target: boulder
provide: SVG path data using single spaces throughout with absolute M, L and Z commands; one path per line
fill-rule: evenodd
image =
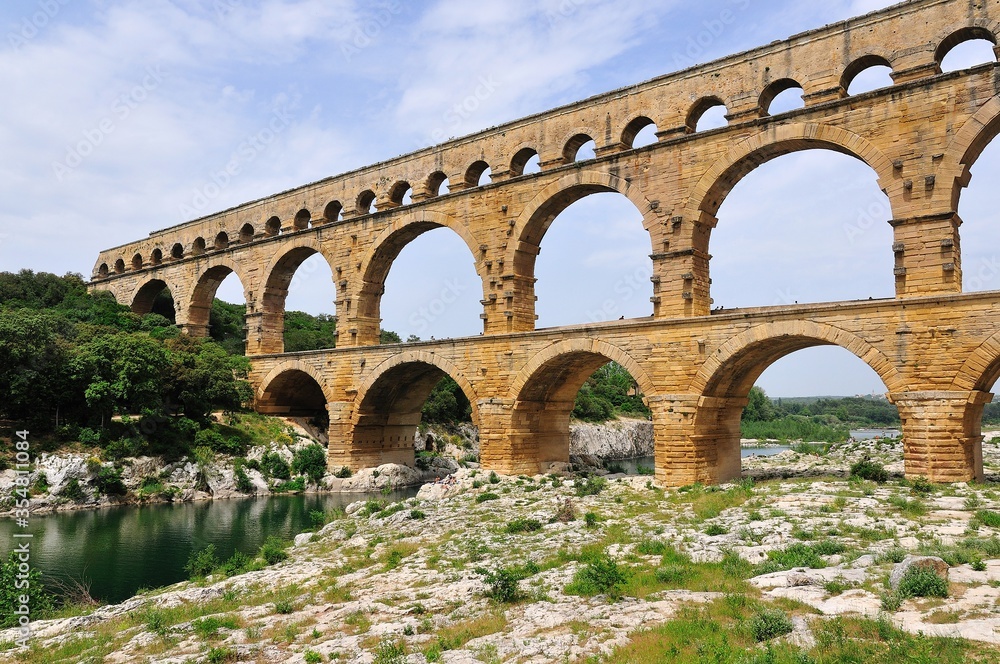
M 420 484 L 424 480 L 421 472 L 408 466 L 399 464 L 384 464 L 376 468 L 366 468 L 349 478 L 344 479 L 342 485 L 342 492 L 376 492 L 386 488 L 392 489 Z
M 894 590 L 898 589 L 899 585 L 907 571 L 912 567 L 927 569 L 934 571 L 938 575 L 947 581 L 949 567 L 947 563 L 939 557 L 929 556 L 922 556 L 908 555 L 903 561 L 895 565 L 889 579 L 890 583 L 890 587 Z

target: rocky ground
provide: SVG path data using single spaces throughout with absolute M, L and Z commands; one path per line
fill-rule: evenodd
M 700 661 L 720 633 L 735 642 L 744 636 L 749 657 L 710 661 L 755 661 L 753 652 L 780 658 L 765 661 L 819 662 L 839 648 L 872 648 L 851 661 L 888 661 L 909 650 L 936 654 L 915 661 L 1000 662 L 1000 449 L 993 441 L 983 445 L 991 480 L 975 484 L 935 485 L 901 480 L 901 444 L 889 440 L 841 445 L 823 456 L 793 452 L 743 462 L 748 480 L 720 487 L 690 487 L 662 492 L 645 477 L 497 477 L 468 467 L 457 471 L 455 483 L 426 485 L 414 499 L 393 505 L 357 502 L 319 531 L 297 537 L 288 560 L 252 573 L 185 583 L 71 617 L 36 623 L 31 650 L 16 653 L 13 632 L 0 633 L 0 658 L 22 661 L 187 662 L 581 662 Z M 916 565 L 944 578 L 945 597 L 908 597 L 899 584 L 904 568 Z M 866 455 L 896 473 L 885 483 L 846 478 L 849 466 Z M 670 626 L 691 625 L 692 614 L 711 627 L 694 651 Z M 650 640 L 659 639 L 655 656 L 645 657 Z

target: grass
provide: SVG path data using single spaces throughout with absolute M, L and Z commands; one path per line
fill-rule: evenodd
M 456 623 L 442 628 L 437 631 L 435 640 L 424 649 L 424 655 L 428 662 L 436 662 L 441 661 L 443 652 L 461 648 L 471 640 L 499 632 L 505 629 L 508 623 L 503 611 L 494 611 L 478 617 Z
M 662 625 L 633 634 L 628 644 L 617 648 L 606 658 L 593 657 L 587 662 L 606 662 L 610 664 L 645 664 L 710 662 L 714 664 L 737 664 L 755 662 L 774 664 L 818 664 L 884 662 L 915 664 L 984 664 L 995 660 L 997 652 L 990 646 L 954 639 L 910 635 L 895 628 L 888 621 L 853 618 L 811 619 L 810 626 L 816 638 L 816 645 L 807 651 L 773 638 L 789 630 L 789 616 L 778 609 L 739 595 L 731 595 L 703 606 L 689 606 L 680 610 L 676 618 Z

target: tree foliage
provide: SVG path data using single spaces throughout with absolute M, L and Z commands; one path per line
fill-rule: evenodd
M 635 380 L 624 367 L 615 362 L 610 362 L 600 368 L 586 381 L 577 394 L 572 416 L 585 421 L 602 422 L 623 415 L 632 417 L 649 418 L 651 413 L 644 402 Z

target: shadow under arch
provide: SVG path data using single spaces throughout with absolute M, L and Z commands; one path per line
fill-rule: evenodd
M 730 339 L 706 360 L 692 381 L 689 390 L 698 400 L 689 442 L 703 475 L 698 481 L 718 483 L 741 477 L 740 420 L 751 388 L 766 369 L 785 356 L 810 347 L 835 345 L 845 349 L 867 364 L 881 379 L 890 393 L 900 392 L 906 387 L 903 378 L 891 360 L 873 346 L 857 336 L 833 326 L 805 321 L 789 321 L 762 324 L 749 329 Z
M 211 312 L 217 290 L 224 280 L 231 274 L 235 274 L 241 285 L 248 308 L 252 298 L 247 282 L 239 266 L 233 261 L 227 258 L 219 257 L 214 257 L 208 260 L 206 269 L 202 270 L 195 284 L 187 298 L 187 317 L 188 333 L 194 336 L 208 336 Z
M 319 431 L 321 439 L 326 436 L 329 425 L 329 417 L 327 405 L 331 400 L 331 395 L 321 375 L 308 364 L 295 360 L 282 363 L 275 367 L 265 376 L 256 392 L 255 409 L 259 413 L 290 417 L 307 417 Z
M 261 354 L 274 354 L 284 352 L 284 319 L 286 299 L 295 274 L 304 261 L 316 254 L 321 254 L 330 266 L 329 258 L 323 254 L 318 240 L 312 235 L 301 237 L 282 247 L 282 251 L 274 255 L 263 272 L 264 278 L 264 288 L 260 299 L 259 312 L 261 319 L 256 329 L 248 329 L 248 355 L 252 349 Z M 248 294 L 247 301 L 248 314 L 254 307 Z M 255 337 L 254 342 L 250 341 L 251 337 Z
M 372 467 L 387 463 L 414 465 L 414 440 L 421 418 L 421 411 L 432 390 L 443 377 L 450 376 L 460 387 L 471 405 L 473 425 L 479 426 L 478 398 L 475 389 L 457 366 L 431 352 L 413 350 L 397 354 L 377 365 L 359 386 L 356 397 L 348 455 L 355 468 Z
M 511 331 L 534 330 L 535 290 L 534 285 L 536 260 L 543 237 L 556 218 L 572 204 L 592 194 L 599 193 L 620 193 L 630 200 L 643 217 L 643 227 L 650 233 L 650 253 L 655 252 L 659 223 L 663 210 L 652 203 L 638 187 L 617 176 L 593 170 L 579 170 L 552 183 L 539 192 L 525 207 L 514 223 L 512 236 L 516 241 L 509 243 L 506 259 L 513 267 L 515 286 L 523 300 L 513 313 L 523 318 L 513 322 Z
M 394 220 L 379 234 L 360 262 L 361 285 L 357 295 L 356 312 L 346 312 L 354 319 L 366 320 L 367 325 L 358 325 L 358 337 L 350 345 L 375 345 L 379 343 L 379 327 L 381 320 L 381 299 L 384 292 L 386 279 L 394 262 L 408 244 L 424 233 L 439 228 L 448 228 L 457 234 L 469 250 L 477 273 L 482 281 L 483 276 L 480 270 L 480 261 L 476 258 L 481 255 L 480 244 L 466 225 L 454 217 L 443 213 L 427 210 L 422 210 Z M 482 283 L 483 298 L 486 298 L 486 284 Z
M 649 396 L 655 393 L 654 384 L 642 367 L 622 349 L 598 339 L 581 339 L 555 343 L 538 352 L 520 370 L 512 383 L 509 396 L 513 403 L 506 449 L 482 449 L 482 460 L 504 472 L 534 474 L 542 472 L 552 463 L 568 463 L 570 443 L 569 423 L 576 396 L 583 384 L 597 369 L 614 360 L 629 372 L 644 395 Z
M 164 275 L 149 278 L 140 284 L 128 297 L 128 305 L 133 313 L 143 315 L 152 312 L 155 301 L 162 291 L 168 290 L 174 299 L 175 316 L 180 313 L 176 308 L 181 304 L 177 299 L 180 295 L 179 291 L 169 278 Z M 109 291 L 115 295 L 117 300 L 119 295 L 113 291 Z

